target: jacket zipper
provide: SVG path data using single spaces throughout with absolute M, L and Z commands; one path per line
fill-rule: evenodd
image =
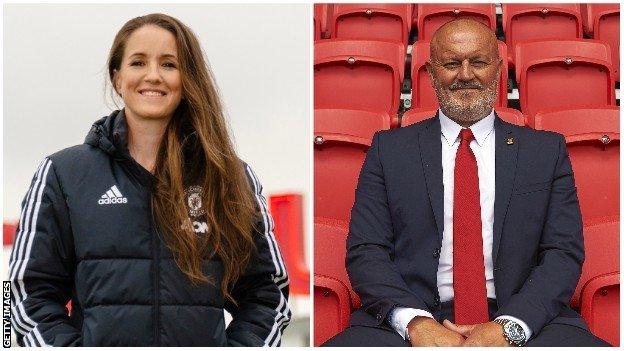
M 155 300 L 154 309 L 154 328 L 155 346 L 160 346 L 161 341 L 160 340 L 159 315 L 159 293 L 160 287 L 159 289 L 160 251 L 160 244 L 158 235 L 154 235 L 153 231 L 155 230 L 152 202 L 151 195 L 150 196 L 149 206 L 150 210 L 150 232 L 152 236 L 155 260 L 154 261 L 155 266 L 154 273 Z
M 160 307 L 159 295 L 160 285 L 159 279 L 160 273 L 160 237 L 158 234 L 157 227 L 155 223 L 153 212 L 153 201 L 151 191 L 148 195 L 149 199 L 148 202 L 148 206 L 150 214 L 149 227 L 150 233 L 152 236 L 152 252 L 154 259 L 154 312 L 153 316 L 154 332 L 154 346 L 161 346 L 161 341 L 159 317 Z M 122 159 L 130 165 L 130 169 L 136 171 L 139 176 L 142 174 L 148 176 L 152 174 L 145 169 L 129 155 L 122 155 Z

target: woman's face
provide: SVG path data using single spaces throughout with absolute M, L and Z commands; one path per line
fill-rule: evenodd
M 169 31 L 154 25 L 146 25 L 136 30 L 128 37 L 119 70 L 115 72 L 114 79 L 116 91 L 123 97 L 127 116 L 138 119 L 169 119 L 181 101 L 182 82 L 179 67 L 175 37 Z

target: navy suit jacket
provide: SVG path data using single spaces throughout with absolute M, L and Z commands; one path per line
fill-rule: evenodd
M 376 133 L 360 173 L 347 242 L 346 266 L 353 288 L 361 298 L 362 308 L 353 314 L 351 324 L 391 328 L 386 322 L 389 312 L 396 306 L 416 308 L 433 312 L 441 305 L 437 288 L 437 271 L 443 232 L 443 199 L 441 129 L 438 116 L 410 126 Z M 580 276 L 584 255 L 581 217 L 571 165 L 563 136 L 552 132 L 538 131 L 506 123 L 495 116 L 495 196 L 492 257 L 494 266 L 494 278 L 498 309 L 496 315 L 510 315 L 525 321 L 535 336 L 548 323 L 572 324 L 587 329 L 580 315 L 567 306 Z

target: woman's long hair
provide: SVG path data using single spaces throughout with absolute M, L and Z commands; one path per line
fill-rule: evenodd
M 150 14 L 134 18 L 127 22 L 116 35 L 108 59 L 109 77 L 113 83 L 115 70 L 119 70 L 128 37 L 136 30 L 146 25 L 155 25 L 172 33 L 176 41 L 184 97 L 169 123 L 159 147 L 154 173 L 157 179 L 152 196 L 153 213 L 157 224 L 181 271 L 196 285 L 202 282 L 220 283 L 220 287 L 224 297 L 236 303 L 228 291 L 243 273 L 254 249 L 252 233 L 257 214 L 253 197 L 243 164 L 236 155 L 228 133 L 221 103 L 215 83 L 196 36 L 188 27 L 173 17 L 162 14 Z M 203 187 L 202 203 L 209 230 L 205 235 L 196 235 L 190 221 L 186 203 L 185 186 L 199 184 Z M 220 258 L 224 265 L 223 279 L 217 282 L 203 273 L 201 263 L 207 252 Z

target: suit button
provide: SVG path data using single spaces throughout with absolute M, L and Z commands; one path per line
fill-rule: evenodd
M 434 249 L 433 256 L 435 258 L 439 258 L 440 254 L 440 249 L 436 249 L 435 251 Z
M 440 300 L 439 296 L 437 296 L 434 298 L 434 302 L 435 306 L 439 306 L 440 304 Z
M 377 314 L 376 318 L 378 322 L 381 322 L 382 320 L 382 316 L 381 314 Z

